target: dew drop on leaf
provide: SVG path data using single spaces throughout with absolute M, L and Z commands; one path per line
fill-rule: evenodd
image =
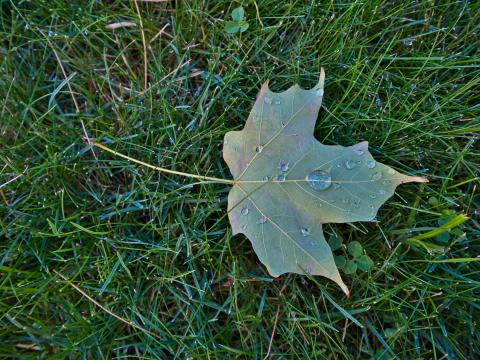
M 241 214 L 245 216 L 249 214 L 249 211 L 248 207 L 244 207 L 243 209 L 242 207 Z
M 258 224 L 265 224 L 267 221 L 267 217 L 265 216 L 263 216 L 255 222 Z
M 381 195 L 384 195 L 386 193 L 385 190 L 381 189 L 379 191 L 378 189 L 378 193 Z
M 358 153 L 356 154 L 360 156 L 364 154 L 364 150 L 360 149 L 356 149 L 355 152 Z
M 257 146 L 255 150 L 256 150 L 257 153 L 261 153 L 263 150 L 263 146 L 259 145 L 261 146 Z
M 306 178 L 307 183 L 308 181 L 309 186 L 315 190 L 325 190 L 329 188 L 330 187 L 332 183 L 330 173 L 326 171 L 320 170 L 313 170 Z
M 393 175 L 397 172 L 393 169 L 391 168 L 390 168 L 388 170 L 388 174 Z
M 316 96 L 318 97 L 322 97 L 324 94 L 324 89 L 320 88 L 319 90 L 318 88 L 315 92 Z
M 336 182 L 333 183 L 333 188 L 335 189 L 339 189 L 341 187 L 340 183 Z
M 281 174 L 277 176 L 277 181 L 280 182 L 284 182 L 285 180 L 285 175 Z
M 374 160 L 368 160 L 366 163 L 367 168 L 369 169 L 373 169 L 375 167 L 376 163 Z
M 265 182 L 268 182 L 269 180 L 269 176 L 265 175 L 263 178 L 264 183 Z
M 287 163 L 281 162 L 279 166 L 281 172 L 287 172 L 289 168 L 289 163 Z
M 264 101 L 266 104 L 270 104 L 272 103 L 272 99 L 269 97 L 265 96 Z
M 380 180 L 382 176 L 381 172 L 378 171 L 373 173 L 372 174 L 370 178 L 372 181 L 376 181 Z
M 242 225 L 241 229 L 242 227 L 242 230 L 245 230 L 247 228 L 247 224 L 243 224 L 245 225 Z
M 301 230 L 302 236 L 306 237 L 310 235 L 310 230 L 307 228 L 302 228 Z
M 351 160 L 347 160 L 346 162 L 345 160 L 345 167 L 350 170 L 351 169 L 353 169 L 356 165 L 356 163 L 355 162 Z

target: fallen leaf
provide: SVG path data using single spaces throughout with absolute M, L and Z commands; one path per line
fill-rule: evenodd
M 322 68 L 319 81 L 313 89 L 305 90 L 296 85 L 281 93 L 275 93 L 268 89 L 268 81 L 263 85 L 243 130 L 229 132 L 225 135 L 223 155 L 234 178 L 234 183 L 228 197 L 228 212 L 233 234 L 243 233 L 249 238 L 257 255 L 272 276 L 276 277 L 287 272 L 324 276 L 336 282 L 348 296 L 349 290 L 342 280 L 335 263 L 332 252 L 323 235 L 322 224 L 362 221 L 372 221 L 381 205 L 394 194 L 395 188 L 400 184 L 410 182 L 428 182 L 426 178 L 404 175 L 385 165 L 374 160 L 365 141 L 349 147 L 324 145 L 314 139 L 313 132 L 324 91 L 324 72 Z

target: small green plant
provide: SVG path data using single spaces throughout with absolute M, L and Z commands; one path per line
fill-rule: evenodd
M 231 15 L 232 21 L 227 21 L 225 24 L 225 31 L 230 34 L 234 34 L 239 32 L 241 33 L 247 30 L 249 26 L 248 22 L 244 20 L 244 18 L 245 12 L 243 7 L 241 6 L 240 6 L 232 10 Z
M 349 243 L 347 247 L 347 251 L 351 258 L 347 260 L 347 257 L 343 255 L 334 256 L 334 259 L 337 266 L 339 268 L 346 274 L 351 274 L 355 273 L 358 269 L 361 271 L 366 272 L 372 268 L 374 264 L 371 258 L 367 255 L 363 253 L 363 247 L 358 241 L 354 241 Z M 334 235 L 330 237 L 328 242 L 330 247 L 333 251 L 339 250 L 342 246 L 342 239 L 338 235 Z

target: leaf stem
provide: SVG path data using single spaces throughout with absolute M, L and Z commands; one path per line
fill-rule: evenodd
M 230 184 L 234 184 L 233 180 L 224 179 L 193 174 L 168 169 L 152 165 L 142 161 L 133 158 L 118 152 L 103 145 L 96 142 L 92 144 L 103 150 L 125 159 L 130 161 L 144 166 L 158 171 L 176 175 L 208 181 L 219 183 Z

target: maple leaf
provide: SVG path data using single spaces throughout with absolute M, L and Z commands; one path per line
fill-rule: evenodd
M 228 214 L 234 235 L 241 232 L 249 238 L 257 255 L 272 276 L 276 277 L 287 272 L 324 276 L 336 282 L 348 296 L 349 290 L 343 281 L 335 264 L 332 252 L 323 235 L 322 224 L 362 221 L 372 221 L 381 205 L 394 194 L 395 188 L 400 184 L 410 182 L 428 182 L 426 178 L 404 175 L 385 165 L 374 160 L 368 149 L 368 142 L 364 141 L 350 147 L 323 145 L 314 138 L 313 132 L 324 91 L 324 71 L 322 67 L 319 81 L 313 89 L 305 90 L 296 85 L 281 93 L 275 93 L 269 90 L 268 81 L 262 86 L 243 130 L 229 132 L 225 135 L 223 154 L 234 179 L 228 198 Z

